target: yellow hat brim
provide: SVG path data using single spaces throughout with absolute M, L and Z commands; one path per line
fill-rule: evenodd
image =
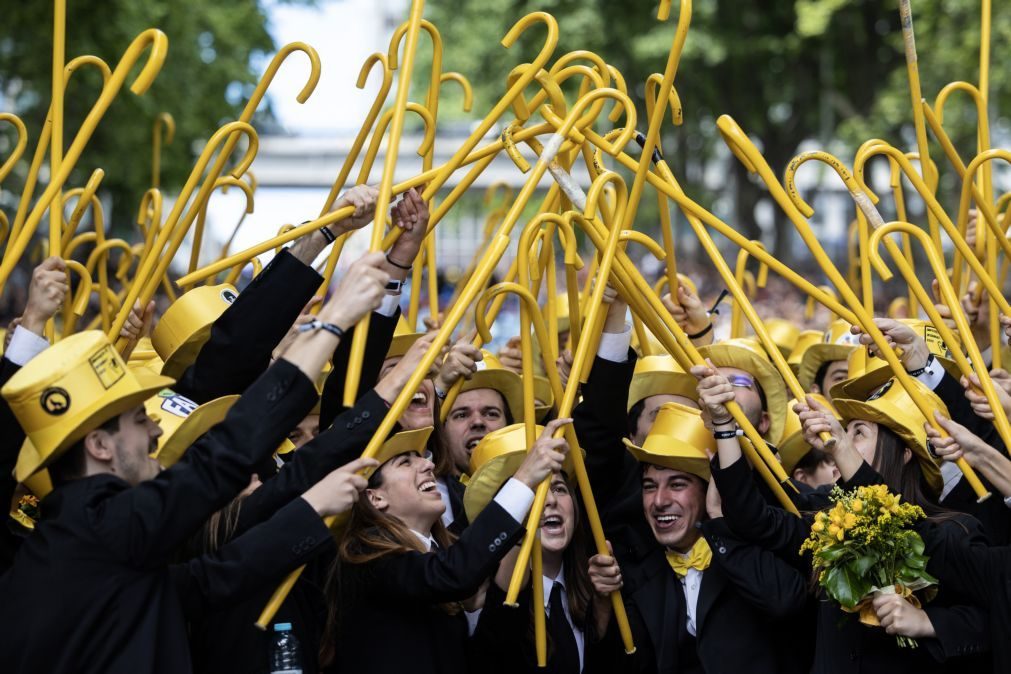
M 698 381 L 692 374 L 666 371 L 641 372 L 634 375 L 630 386 L 626 412 L 630 411 L 635 404 L 649 397 L 656 395 L 679 395 L 697 401 L 699 397 L 697 389 Z
M 141 404 L 151 396 L 175 383 L 174 379 L 142 370 L 132 371 L 140 387 L 74 420 L 72 428 L 56 425 L 50 433 L 37 433 L 33 442 L 25 441 L 15 468 L 15 477 L 17 481 L 22 482 L 37 471 L 49 465 L 58 458 L 70 447 L 97 427 L 109 420 Z M 33 443 L 41 438 L 46 442 L 40 446 Z
M 461 389 L 460 393 L 481 389 L 493 389 L 502 395 L 514 422 L 524 422 L 523 403 L 523 390 L 521 377 L 511 370 L 497 368 L 480 370 L 473 374 L 469 380 L 465 380 Z
M 718 343 L 698 349 L 704 358 L 711 358 L 718 367 L 733 367 L 750 373 L 756 377 L 765 395 L 770 422 L 770 427 L 766 435 L 767 440 L 773 444 L 777 444 L 781 440 L 785 423 L 787 396 L 786 385 L 779 373 L 771 363 L 746 347 L 723 343 Z
M 164 468 L 169 468 L 181 459 L 186 450 L 214 426 L 223 421 L 227 413 L 239 398 L 239 395 L 230 395 L 215 399 L 199 406 L 181 422 L 174 432 L 164 440 L 155 457 Z
M 378 468 L 368 468 L 363 470 L 363 474 L 367 479 L 381 466 L 395 457 L 405 453 L 416 452 L 423 455 L 429 438 L 433 430 L 432 425 L 418 429 L 402 431 L 387 439 L 373 457 L 379 462 Z
M 810 346 L 805 352 L 797 371 L 797 377 L 801 387 L 806 392 L 810 392 L 818 371 L 825 362 L 845 361 L 854 350 L 861 347 L 853 345 L 819 343 Z
M 623 438 L 623 442 L 628 450 L 639 463 L 659 466 L 695 475 L 708 482 L 711 477 L 711 468 L 708 457 L 700 454 L 700 450 L 675 438 L 668 437 L 664 439 L 665 445 L 665 453 L 652 452 L 635 444 L 627 438 Z
M 498 455 L 481 464 L 473 475 L 469 477 L 463 499 L 465 511 L 469 521 L 474 521 L 477 517 L 494 498 L 502 487 L 516 472 L 528 454 L 528 451 L 521 450 Z M 562 467 L 568 476 L 574 475 L 574 464 L 570 452 L 566 457 Z
M 413 344 L 425 334 L 423 333 L 408 333 L 394 336 L 385 358 L 388 359 L 398 357 L 403 357 Z
M 921 417 L 919 429 L 912 429 L 897 421 L 894 416 L 868 402 L 844 398 L 842 399 L 833 399 L 833 405 L 846 423 L 854 419 L 872 422 L 885 426 L 894 432 L 905 442 L 920 464 L 921 470 L 927 483 L 935 495 L 940 494 L 943 487 L 943 481 L 938 464 L 930 454 L 926 446 L 926 437 L 922 427 L 923 421 Z

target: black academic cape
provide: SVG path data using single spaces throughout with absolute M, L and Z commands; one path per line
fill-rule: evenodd
M 4 652 L 6 672 L 189 672 L 190 662 L 184 610 L 199 610 L 203 603 L 230 594 L 218 583 L 228 577 L 242 590 L 241 574 L 228 573 L 227 563 L 241 568 L 251 553 L 240 548 L 223 549 L 213 562 L 196 559 L 173 571 L 168 562 L 172 554 L 213 513 L 228 503 L 247 485 L 254 465 L 275 450 L 289 428 L 302 419 L 315 400 L 314 384 L 292 364 L 282 360 L 267 370 L 230 410 L 224 421 L 199 439 L 175 466 L 135 487 L 113 475 L 98 475 L 76 480 L 56 489 L 41 502 L 42 520 L 20 548 L 11 567 L 0 579 L 0 652 Z M 272 550 L 292 564 L 326 542 L 317 518 L 305 529 L 287 524 L 296 539 L 282 549 L 256 536 L 248 540 L 257 554 Z M 258 584 L 284 568 L 267 559 L 251 559 L 252 564 L 267 564 L 272 569 L 249 577 Z M 292 505 L 296 515 L 305 516 L 308 506 Z

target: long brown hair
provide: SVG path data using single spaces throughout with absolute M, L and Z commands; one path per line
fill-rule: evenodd
M 921 507 L 930 519 L 949 519 L 954 512 L 939 505 L 936 499 L 929 495 L 925 485 L 925 479 L 918 459 L 914 454 L 909 461 L 905 461 L 906 442 L 891 429 L 883 424 L 878 423 L 873 467 L 882 477 L 889 488 L 900 495 L 908 503 Z
M 429 553 L 420 540 L 401 519 L 378 510 L 365 494 L 352 507 L 347 526 L 338 546 L 337 556 L 328 573 L 325 589 L 327 604 L 327 618 L 319 653 L 321 664 L 330 666 L 335 660 L 338 635 L 341 629 L 341 613 L 347 611 L 352 611 L 358 600 L 361 588 L 349 573 L 349 568 L 368 564 L 384 557 L 412 552 Z M 455 540 L 439 519 L 433 527 L 430 534 L 443 549 L 448 548 Z M 384 480 L 382 473 L 383 465 L 370 476 L 367 489 L 381 488 Z M 461 611 L 460 603 L 443 604 L 442 609 L 453 616 Z

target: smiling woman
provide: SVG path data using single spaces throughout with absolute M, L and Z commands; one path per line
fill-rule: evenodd
M 556 426 L 549 427 L 526 456 L 514 475 L 455 543 L 440 520 L 445 507 L 437 486 L 433 463 L 422 455 L 432 427 L 398 434 L 387 441 L 376 456 L 382 465 L 371 475 L 364 497 L 354 507 L 327 585 L 329 617 L 321 651 L 322 664 L 331 671 L 411 672 L 451 673 L 468 671 L 467 622 L 462 612 L 522 532 L 521 524 L 533 502 L 533 489 L 553 471 L 561 468 L 566 444 L 550 437 Z

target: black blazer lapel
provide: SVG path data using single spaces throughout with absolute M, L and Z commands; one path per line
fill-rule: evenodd
M 644 581 L 631 596 L 639 609 L 653 645 L 656 656 L 657 672 L 675 672 L 677 664 L 677 645 L 683 641 L 682 637 L 685 630 L 685 610 L 683 594 L 677 586 L 677 580 L 662 553 L 650 555 L 644 563 Z
M 727 584 L 727 578 L 716 564 L 712 564 L 703 572 L 703 576 L 696 611 L 696 634 L 702 636 L 706 619 L 717 599 Z

